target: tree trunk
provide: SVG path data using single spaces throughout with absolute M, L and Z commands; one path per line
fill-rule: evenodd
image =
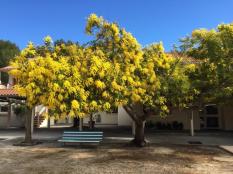
M 25 131 L 26 129 L 25 136 L 25 143 L 30 144 L 32 144 L 32 126 L 34 125 L 32 125 L 34 109 L 33 109 L 31 113 L 32 114 L 26 114 L 25 125 Z
M 73 120 L 73 126 L 74 128 L 78 128 L 79 122 L 79 118 L 78 117 L 74 117 Z
M 79 131 L 83 131 L 83 118 L 79 118 Z
M 50 128 L 50 116 L 48 117 L 47 128 Z
M 11 115 L 11 108 L 12 110 L 11 106 L 11 102 L 9 100 L 8 107 L 8 114 L 7 127 L 8 129 L 10 127 Z
M 95 128 L 94 127 L 95 122 L 93 120 L 93 114 L 92 113 L 90 114 L 89 127 L 91 130 Z
M 146 119 L 146 117 L 143 113 L 143 107 L 141 107 L 137 105 L 136 105 L 133 107 L 124 106 L 124 108 L 128 114 L 132 119 L 134 121 L 135 125 L 134 139 L 133 139 L 132 143 L 139 147 L 144 147 L 146 144 L 144 132 L 145 123 Z
M 135 131 L 134 140 L 132 141 L 136 146 L 143 147 L 146 145 L 144 130 L 144 121 L 137 121 L 139 122 L 135 124 Z

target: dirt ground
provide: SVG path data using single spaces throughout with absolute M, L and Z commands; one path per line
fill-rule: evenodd
M 151 174 L 155 173 L 158 174 L 176 174 L 180 173 L 185 174 L 203 174 L 207 173 L 214 174 L 233 174 L 233 156 L 222 150 L 216 147 L 210 146 L 205 146 L 189 145 L 183 146 L 179 145 L 150 145 L 149 147 L 141 148 L 130 147 L 124 144 L 110 144 L 90 147 L 84 146 L 78 146 L 74 147 L 66 146 L 64 147 L 56 143 L 47 142 L 33 147 L 23 147 L 0 144 L 0 174 L 80 174 L 97 174 L 112 173 L 117 174 L 122 173 L 126 174 L 128 173 L 137 174 L 146 173 Z

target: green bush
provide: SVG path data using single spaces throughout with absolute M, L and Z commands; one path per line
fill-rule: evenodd
M 152 127 L 148 125 L 153 125 L 153 127 L 154 127 L 158 130 L 183 130 L 183 123 L 181 122 L 174 121 L 170 123 L 165 123 L 159 122 L 153 123 L 149 122 L 147 126 L 148 128 Z
M 21 115 L 26 113 L 26 106 L 22 105 L 18 105 L 20 106 L 16 106 L 14 109 L 14 113 L 17 115 Z

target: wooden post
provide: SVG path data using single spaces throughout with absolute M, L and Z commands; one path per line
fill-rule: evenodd
M 79 118 L 79 131 L 83 131 L 83 118 Z
M 132 124 L 132 135 L 135 136 L 135 121 L 133 121 Z
M 74 117 L 73 120 L 73 126 L 74 128 L 78 128 L 78 125 L 79 121 L 78 117 Z
M 194 136 L 194 116 L 193 118 L 194 114 L 192 109 L 191 113 L 190 126 L 190 135 L 193 136 Z

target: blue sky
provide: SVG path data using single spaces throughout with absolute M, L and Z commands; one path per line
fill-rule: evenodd
M 22 50 L 30 40 L 36 44 L 41 44 L 44 36 L 49 35 L 55 40 L 61 38 L 68 40 L 78 41 L 83 43 L 90 39 L 84 32 L 86 19 L 92 12 L 102 16 L 108 20 L 117 22 L 128 31 L 134 35 L 143 46 L 155 42 L 162 41 L 167 51 L 171 49 L 173 44 L 177 43 L 179 39 L 190 33 L 193 29 L 200 28 L 213 28 L 222 23 L 228 23 L 233 22 L 233 0 L 114 0 L 28 0 L 0 0 L 0 39 L 9 40 L 15 42 Z

